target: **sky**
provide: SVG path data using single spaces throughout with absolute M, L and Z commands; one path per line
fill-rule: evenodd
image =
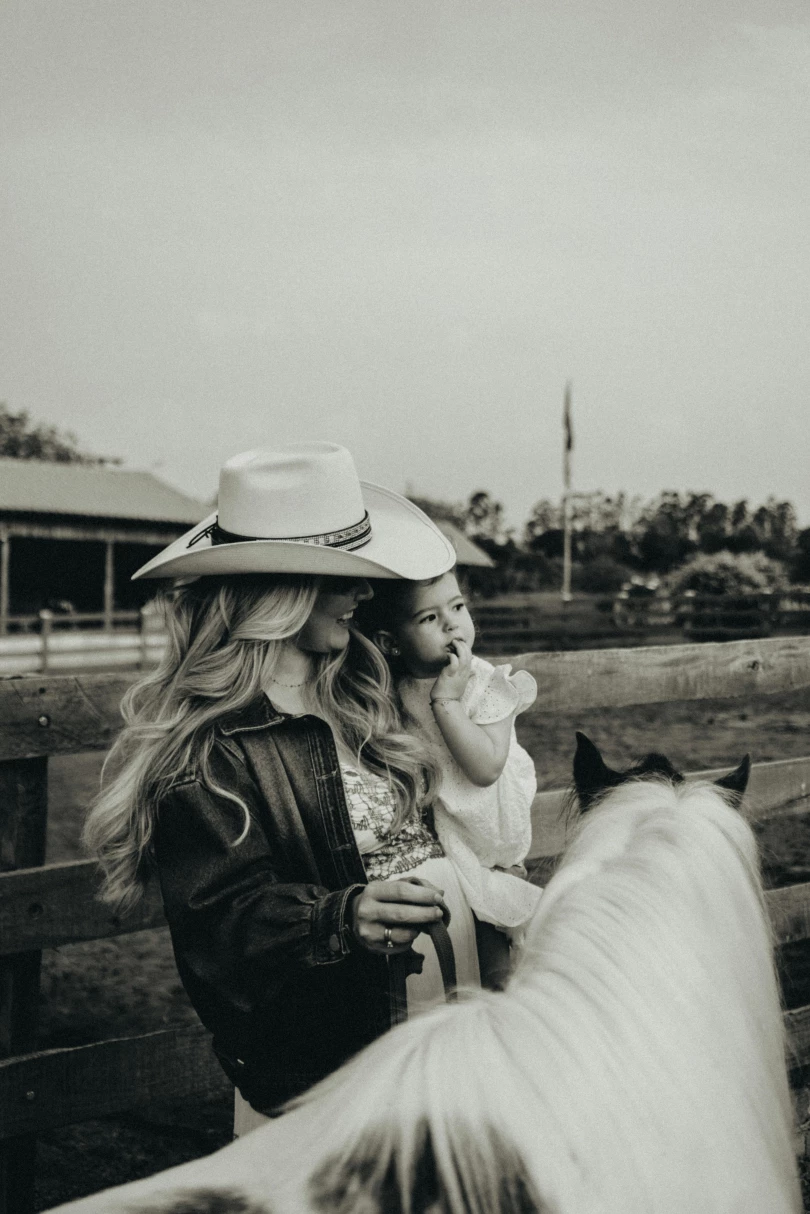
M 0 402 L 76 434 L 84 448 L 154 472 L 195 497 L 211 499 L 223 460 L 249 447 L 323 438 L 347 445 L 363 478 L 424 496 L 457 502 L 484 488 L 500 501 L 518 528 L 536 500 L 562 493 L 562 393 L 573 383 L 573 488 L 652 497 L 664 489 L 712 491 L 720 500 L 787 498 L 810 526 L 810 10 L 804 0 L 542 0 L 2 0 L 0 21 Z

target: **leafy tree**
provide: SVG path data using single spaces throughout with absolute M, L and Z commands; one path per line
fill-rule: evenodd
M 810 527 L 799 532 L 796 539 L 795 553 L 791 562 L 791 581 L 806 584 L 810 584 Z
M 544 498 L 537 502 L 533 507 L 530 516 L 525 525 L 523 539 L 525 545 L 528 549 L 541 551 L 546 550 L 542 540 L 548 532 L 558 532 L 562 535 L 563 517 L 561 505 Z
M 505 545 L 511 538 L 511 529 L 506 526 L 503 505 L 491 497 L 488 492 L 481 490 L 472 493 L 465 509 L 465 529 L 468 535 L 478 542 L 487 541 L 497 546 Z
M 12 413 L 5 404 L 0 403 L 0 456 L 21 459 L 28 459 L 89 465 L 120 464 L 120 459 L 91 455 L 80 450 L 76 436 L 69 432 L 60 432 L 56 427 L 40 424 L 34 425 L 26 411 Z
M 583 563 L 573 571 L 573 583 L 576 589 L 587 593 L 604 594 L 614 594 L 620 590 L 626 581 L 629 572 L 626 566 L 618 562 L 609 555 L 601 554 Z
M 791 503 L 777 500 L 772 496 L 754 513 L 752 524 L 759 538 L 762 551 L 775 560 L 786 560 L 791 558 L 795 551 L 797 535 L 797 523 L 795 511 Z

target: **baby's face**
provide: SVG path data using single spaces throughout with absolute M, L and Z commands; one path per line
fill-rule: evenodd
M 408 671 L 416 677 L 427 677 L 438 674 L 447 663 L 455 642 L 461 641 L 472 647 L 476 638 L 473 623 L 455 577 L 452 573 L 447 573 L 433 583 L 415 587 L 408 597 L 404 618 L 397 629 L 396 641 Z

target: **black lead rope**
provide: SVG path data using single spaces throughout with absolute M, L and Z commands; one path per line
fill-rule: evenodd
M 428 929 L 433 941 L 440 967 L 447 1002 L 457 1001 L 457 977 L 454 953 L 451 939 L 444 920 L 439 920 Z
M 389 957 L 389 969 L 391 981 L 392 1009 L 392 1023 L 397 1024 L 408 1020 L 406 982 L 409 974 L 421 971 L 421 960 L 412 948 L 404 953 Z M 457 1001 L 457 978 L 454 951 L 445 920 L 441 919 L 425 929 L 431 938 L 437 955 L 447 1003 Z

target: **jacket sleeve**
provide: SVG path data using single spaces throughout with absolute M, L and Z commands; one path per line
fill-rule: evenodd
M 255 808 L 261 795 L 241 762 L 220 750 L 214 767 L 215 783 L 242 799 L 250 815 L 249 830 L 241 840 L 246 818 L 240 805 L 215 792 L 198 778 L 178 782 L 160 802 L 155 842 L 155 857 L 168 921 L 181 974 L 225 996 L 246 1011 L 272 997 L 275 990 L 301 972 L 340 961 L 351 950 L 348 903 L 362 884 L 331 892 L 319 884 L 291 883 L 280 878 L 281 857 L 275 854 Z

